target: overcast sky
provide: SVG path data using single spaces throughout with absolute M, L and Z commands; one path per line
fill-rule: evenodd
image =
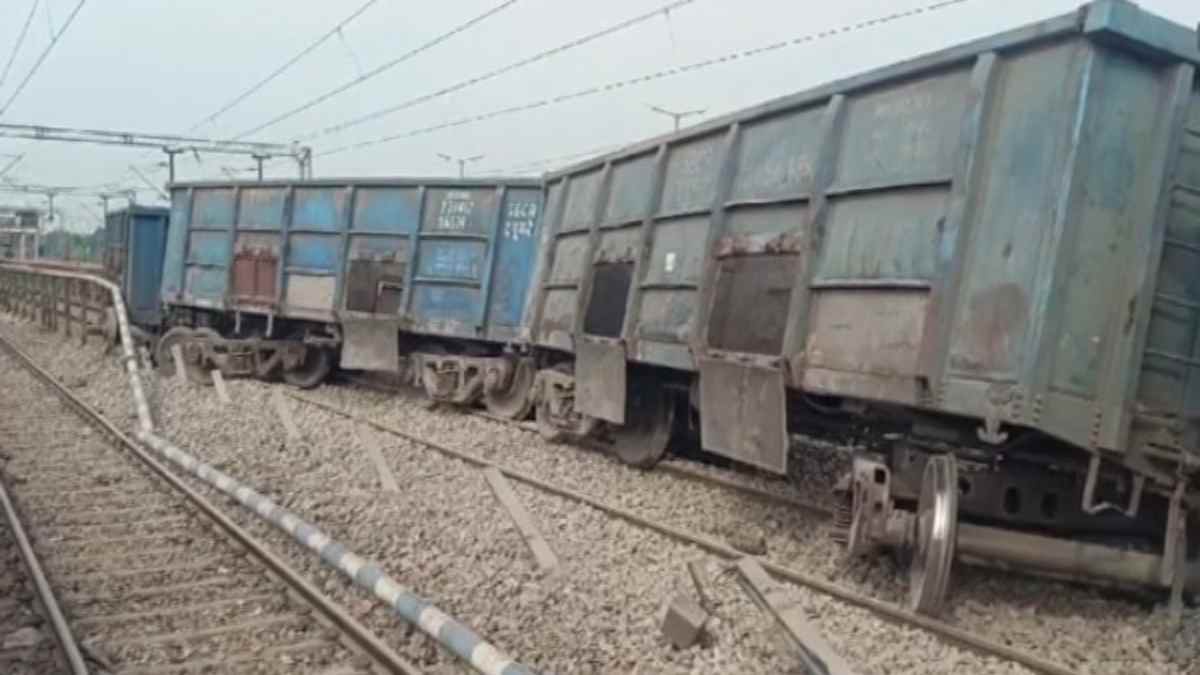
M 197 125 L 353 13 L 367 0 L 88 0 L 35 76 L 0 121 L 227 138 L 241 134 L 501 4 L 502 0 L 376 1 L 358 18 L 270 84 L 209 124 Z M 450 175 L 458 170 L 437 155 L 482 156 L 468 171 L 539 171 L 556 163 L 542 161 L 634 141 L 671 129 L 672 119 L 649 111 L 648 103 L 675 110 L 706 109 L 706 116 L 727 112 L 827 81 L 1075 9 L 1081 3 L 1070 0 L 973 0 L 942 10 L 584 98 L 316 159 L 317 176 Z M 592 43 L 367 123 L 309 140 L 316 152 L 524 104 L 927 5 L 930 0 L 696 0 Z M 517 0 L 473 27 L 317 107 L 258 132 L 253 139 L 286 142 L 438 90 L 665 5 L 669 0 Z M 17 153 L 25 157 L 7 176 L 24 183 L 69 186 L 143 186 L 129 169 L 131 163 L 148 171 L 162 158 L 152 151 L 0 139 L 0 170 Z M 0 88 L 0 106 L 7 101 L 80 0 L 40 0 L 26 40 Z M 34 0 L 0 0 L 0 69 L 7 63 Z M 179 161 L 180 178 L 214 177 L 252 165 L 246 158 L 213 155 Z M 99 215 L 95 196 L 62 198 L 64 221 L 73 229 L 91 229 Z M 1200 19 L 1198 0 L 1144 0 L 1143 7 L 1193 27 Z M 44 204 L 46 200 L 0 193 L 0 204 Z M 293 166 L 283 162 L 270 166 L 269 175 L 293 175 Z M 149 176 L 155 183 L 166 181 L 162 170 Z

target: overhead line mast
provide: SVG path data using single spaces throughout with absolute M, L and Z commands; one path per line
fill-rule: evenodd
M 246 155 L 259 160 L 274 157 L 291 157 L 297 162 L 301 178 L 312 178 L 312 149 L 296 144 L 285 144 L 230 140 L 218 140 L 181 136 L 120 131 L 80 129 L 34 125 L 0 124 L 0 138 L 19 138 L 37 140 L 133 147 L 159 148 L 169 156 L 170 181 L 174 181 L 175 171 L 175 155 L 184 152 L 219 154 Z

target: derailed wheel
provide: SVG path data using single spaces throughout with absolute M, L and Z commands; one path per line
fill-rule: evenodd
M 506 386 L 495 388 L 485 387 L 483 399 L 488 412 L 502 418 L 512 420 L 525 420 L 532 410 L 534 402 L 532 394 L 533 385 L 536 378 L 536 369 L 530 359 L 516 359 L 513 364 L 513 369 Z
M 284 368 L 283 377 L 288 384 L 301 389 L 311 389 L 321 384 L 331 371 L 333 366 L 333 355 L 331 350 L 322 347 L 306 346 L 302 360 L 293 368 Z
M 957 464 L 953 455 L 940 455 L 930 458 L 925 467 L 914 525 L 915 531 L 913 552 L 909 573 L 909 607 L 916 612 L 929 615 L 937 615 L 944 605 L 949 585 L 957 538 L 958 490 Z
M 612 452 L 622 463 L 639 468 L 653 468 L 666 453 L 671 437 L 674 418 L 674 407 L 672 399 L 664 388 L 651 379 L 632 379 L 630 383 L 626 403 L 625 425 L 612 425 L 609 432 Z

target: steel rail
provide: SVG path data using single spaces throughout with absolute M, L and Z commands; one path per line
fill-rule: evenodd
M 688 463 L 697 463 L 687 459 L 678 461 L 665 461 L 656 466 L 654 470 L 674 475 L 699 484 L 719 487 L 748 496 L 763 502 L 797 508 L 817 517 L 829 519 L 834 515 L 833 508 L 792 495 L 781 494 L 688 466 Z M 535 423 L 526 421 L 515 421 L 493 415 L 483 410 L 455 408 L 460 412 L 496 423 L 514 427 L 528 433 L 539 433 Z M 344 377 L 344 381 L 354 386 L 382 393 L 395 394 L 409 391 L 403 388 L 352 377 Z
M 551 483 L 524 472 L 442 444 L 305 396 L 287 392 L 290 398 L 430 449 L 452 458 L 480 467 L 495 468 L 508 477 L 562 498 L 586 505 L 645 529 L 649 529 L 667 537 L 702 548 L 715 555 L 730 560 L 744 559 L 745 554 L 713 538 L 681 529 L 665 523 L 644 517 L 623 508 L 574 490 Z M 866 596 L 833 583 L 764 559 L 761 565 L 776 577 L 859 607 L 898 624 L 919 628 L 983 655 L 1016 663 L 1044 675 L 1077 675 L 1071 669 L 1026 651 L 996 642 L 943 621 L 911 612 L 896 605 Z
M 406 675 L 420 675 L 422 671 L 399 655 L 286 563 L 270 551 L 267 546 L 227 516 L 207 499 L 154 457 L 97 411 L 76 396 L 5 336 L 0 336 L 0 349 L 14 358 L 87 422 L 91 424 L 145 465 L 181 494 L 231 538 L 237 542 L 313 607 L 344 635 L 350 638 L 356 646 L 390 672 Z
M 3 508 L 8 524 L 37 593 L 38 601 L 50 622 L 56 639 L 73 675 L 89 675 L 90 672 L 84 660 L 78 643 L 62 612 L 55 594 L 28 537 L 16 508 L 10 497 L 2 479 L 0 479 L 0 504 Z

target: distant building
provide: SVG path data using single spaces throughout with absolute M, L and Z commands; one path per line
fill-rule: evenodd
M 41 232 L 41 213 L 35 209 L 0 207 L 0 259 L 23 259 L 36 258 Z

